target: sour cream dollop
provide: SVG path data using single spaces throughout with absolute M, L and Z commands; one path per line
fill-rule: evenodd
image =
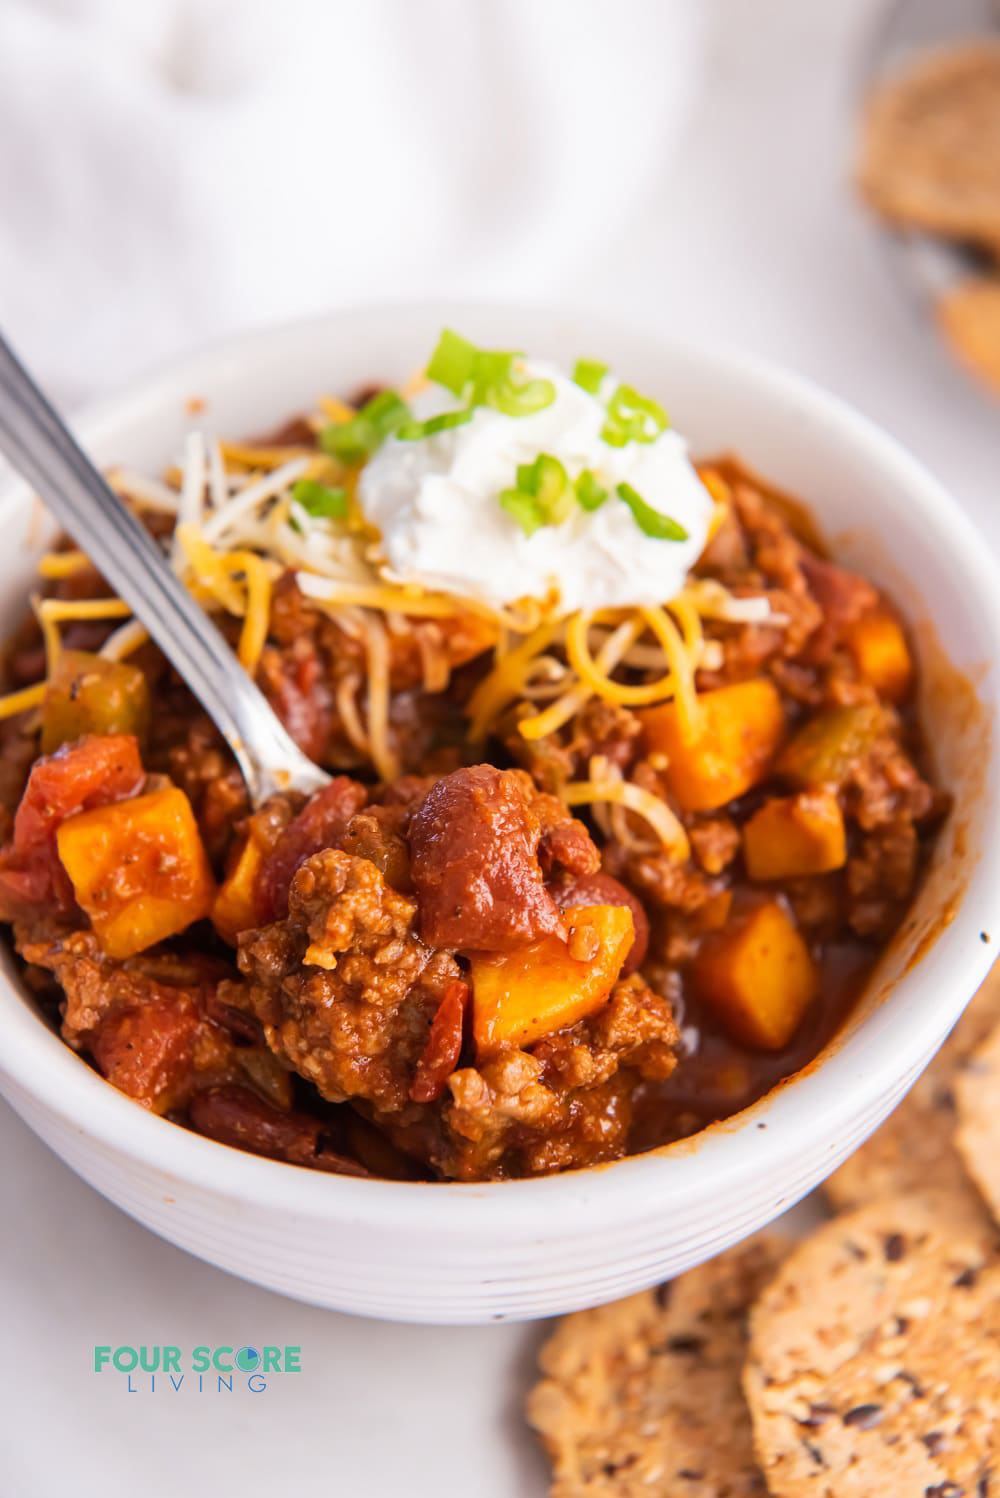
M 543 362 L 525 360 L 518 371 L 524 379 L 551 379 L 557 395 L 550 405 L 533 415 L 512 417 L 487 407 L 477 408 L 470 422 L 415 441 L 388 439 L 362 472 L 358 494 L 365 517 L 380 530 L 384 570 L 392 579 L 465 596 L 499 607 L 525 597 L 546 598 L 554 589 L 566 611 L 663 603 L 676 595 L 706 543 L 713 502 L 690 461 L 683 438 L 669 427 L 651 442 L 611 446 L 600 437 L 607 418 L 606 403 L 618 380 L 606 375 L 599 393 L 590 394 L 557 368 Z M 609 499 L 595 512 L 576 507 L 563 523 L 542 526 L 529 537 L 499 503 L 500 492 L 515 485 L 518 465 L 531 462 L 542 452 L 559 458 L 572 481 L 587 468 L 609 492 Z M 628 483 L 650 507 L 676 520 L 688 534 L 683 542 L 646 536 L 615 489 Z M 457 404 L 446 391 L 430 386 L 411 402 L 415 419 L 424 420 Z

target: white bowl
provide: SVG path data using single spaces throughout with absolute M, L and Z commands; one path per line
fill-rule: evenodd
M 805 498 L 840 556 L 890 589 L 914 626 L 923 653 L 925 718 L 940 777 L 956 799 L 912 915 L 882 961 L 849 1026 L 822 1059 L 743 1114 L 684 1143 L 610 1165 L 537 1180 L 479 1185 L 412 1184 L 339 1178 L 261 1159 L 217 1144 L 148 1114 L 102 1080 L 42 1024 L 11 963 L 0 977 L 0 1089 L 29 1124 L 85 1180 L 155 1232 L 215 1264 L 280 1292 L 323 1306 L 392 1319 L 452 1323 L 536 1317 L 609 1300 L 680 1272 L 762 1225 L 820 1182 L 891 1110 L 934 1052 L 985 974 L 992 958 L 1000 867 L 1000 795 L 991 744 L 999 710 L 993 657 L 1000 639 L 1000 578 L 982 540 L 941 487 L 885 434 L 807 382 L 732 353 L 666 346 L 586 317 L 517 309 L 425 306 L 357 310 L 249 335 L 186 359 L 80 419 L 80 429 L 95 457 L 157 469 L 172 458 L 192 421 L 231 435 L 263 431 L 325 391 L 345 391 L 370 378 L 400 379 L 412 370 L 449 321 L 488 346 L 523 346 L 564 361 L 598 355 L 662 399 L 698 454 L 730 447 L 780 485 Z M 10 623 L 28 590 L 32 567 L 31 507 L 23 487 L 10 487 L 0 502 L 8 542 L 0 556 L 0 580 Z M 206 401 L 205 413 L 190 416 L 189 397 Z

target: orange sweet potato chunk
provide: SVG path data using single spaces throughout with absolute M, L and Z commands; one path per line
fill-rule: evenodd
M 640 712 L 647 750 L 658 751 L 668 758 L 663 778 L 680 807 L 688 811 L 714 810 L 745 793 L 766 776 L 785 733 L 785 719 L 779 691 L 768 678 L 756 678 L 698 694 L 698 721 L 693 734 L 686 738 L 674 702 Z
M 548 1034 L 571 1025 L 595 1011 L 607 1000 L 634 940 L 634 921 L 630 908 L 617 905 L 598 905 L 574 908 L 565 913 L 570 935 L 568 943 L 553 934 L 518 949 L 498 954 L 475 954 L 471 960 L 473 1034 L 479 1056 L 488 1055 L 508 1046 L 526 1047 Z
M 212 874 L 189 801 L 181 790 L 169 786 L 138 797 L 83 812 L 62 823 L 57 836 L 58 856 L 71 881 L 77 901 L 88 916 L 105 952 L 121 960 L 176 934 L 209 914 L 215 894 Z
M 722 931 L 706 939 L 691 968 L 691 980 L 697 995 L 738 1043 L 763 1051 L 780 1050 L 790 1041 L 819 990 L 819 974 L 808 948 L 783 903 L 771 899 L 744 912 Z
M 250 836 L 239 849 L 215 897 L 211 912 L 211 920 L 218 934 L 231 945 L 236 946 L 239 933 L 260 924 L 256 894 L 257 876 L 263 860 L 263 854 L 259 844 Z
M 851 626 L 847 635 L 847 645 L 861 676 L 874 688 L 881 698 L 898 704 L 907 696 L 913 680 L 913 664 L 903 629 L 897 619 L 887 612 L 875 612 L 864 615 Z
M 828 790 L 812 790 L 795 796 L 770 800 L 753 815 L 743 828 L 744 859 L 749 876 L 756 881 L 776 880 L 821 874 L 842 867 L 847 857 L 846 832 L 842 813 L 836 796 Z

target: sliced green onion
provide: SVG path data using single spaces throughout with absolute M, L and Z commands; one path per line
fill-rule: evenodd
M 492 392 L 505 386 L 511 382 L 513 362 L 518 356 L 515 352 L 479 350 L 476 355 L 470 382 L 471 386 L 469 401 L 472 406 L 489 404 Z
M 471 409 L 460 409 L 441 413 L 423 421 L 406 421 L 396 430 L 396 437 L 402 441 L 415 441 L 432 436 L 440 432 L 462 426 L 471 420 L 474 413 Z
M 555 400 L 556 393 L 553 381 L 545 379 L 517 381 L 513 366 L 519 355 L 513 351 L 480 349 L 450 329 L 444 329 L 427 366 L 428 378 L 466 400 L 470 408 L 487 405 L 509 416 L 525 416 L 545 408 Z
M 629 442 L 650 443 L 656 440 L 669 425 L 667 414 L 655 400 L 641 395 L 631 386 L 619 385 L 608 402 L 606 423 L 601 432 L 602 439 L 611 446 L 622 447 Z
M 378 432 L 374 425 L 359 414 L 344 423 L 333 424 L 323 429 L 319 436 L 320 445 L 325 452 L 348 463 L 361 461 L 374 452 L 379 442 Z
M 426 368 L 427 377 L 433 382 L 443 386 L 457 396 L 461 396 L 472 377 L 475 364 L 481 352 L 472 344 L 451 329 L 444 329 Z
M 517 488 L 537 500 L 547 523 L 558 524 L 565 520 L 572 511 L 575 497 L 565 468 L 561 461 L 552 454 L 540 453 L 532 463 L 519 465 L 517 469 Z
M 579 359 L 575 365 L 572 378 L 575 383 L 589 393 L 597 395 L 603 381 L 608 372 L 608 366 L 602 362 L 584 359 Z
M 658 539 L 680 542 L 688 539 L 688 531 L 671 517 L 665 515 L 648 505 L 630 484 L 622 482 L 617 487 L 617 495 L 629 508 L 638 527 L 645 535 Z
M 518 488 L 511 488 L 501 492 L 499 499 L 500 505 L 516 522 L 529 538 L 537 529 L 546 524 L 546 517 L 538 499 Z
M 519 385 L 509 378 L 500 384 L 489 388 L 485 402 L 503 414 L 514 417 L 522 417 L 537 413 L 551 405 L 556 400 L 556 388 L 553 381 L 545 378 L 529 380 Z
M 320 433 L 319 442 L 324 451 L 348 463 L 359 462 L 369 457 L 393 431 L 409 418 L 409 408 L 395 391 L 387 389 L 373 396 L 354 417 L 343 423 L 329 425 Z
M 344 519 L 348 513 L 348 496 L 345 489 L 338 487 L 329 487 L 315 480 L 301 479 L 293 484 L 291 490 L 293 501 L 313 517 Z
M 575 482 L 576 498 L 582 509 L 591 512 L 596 510 L 608 499 L 608 491 L 595 477 L 591 471 L 585 469 L 578 476 Z
M 382 438 L 387 436 L 410 417 L 409 407 L 395 391 L 387 389 L 380 392 L 370 399 L 362 409 L 361 415 L 373 424 Z

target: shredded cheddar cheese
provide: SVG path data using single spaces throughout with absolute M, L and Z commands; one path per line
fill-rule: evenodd
M 386 781 L 392 780 L 398 773 L 398 763 L 389 743 L 389 649 L 385 628 L 375 616 L 370 616 L 367 622 L 367 680 L 368 718 L 367 733 L 372 759 L 379 774 Z
M 46 682 L 40 682 L 0 697 L 0 719 L 6 719 L 26 711 L 40 707 L 43 703 L 46 691 Z
M 118 598 L 103 598 L 79 600 L 46 599 L 39 600 L 38 611 L 41 619 L 47 622 L 58 623 L 83 620 L 104 620 L 130 617 L 132 610 L 128 604 Z
M 278 446 L 257 446 L 222 441 L 219 445 L 223 458 L 228 465 L 234 465 L 251 470 L 256 469 L 270 471 L 277 469 L 292 461 L 303 458 L 310 459 L 315 456 L 312 449 L 298 445 Z
M 574 614 L 569 620 L 566 629 L 566 648 L 569 659 L 578 676 L 598 695 L 605 700 L 625 706 L 647 705 L 675 695 L 678 684 L 672 657 L 676 652 L 676 631 L 662 609 L 641 608 L 638 612 L 646 626 L 653 630 L 664 649 L 671 667 L 663 676 L 651 682 L 636 685 L 617 682 L 601 669 L 590 651 L 588 637 L 591 626 L 614 618 L 614 612 L 605 610 Z
M 84 552 L 77 550 L 66 551 L 45 553 L 38 561 L 38 575 L 47 580 L 60 580 L 79 575 L 91 569 L 92 564 Z
M 693 733 L 698 711 L 696 672 L 719 665 L 720 643 L 704 637 L 703 619 L 742 623 L 776 619 L 765 596 L 736 597 L 713 580 L 690 577 L 682 592 L 664 605 L 564 613 L 557 597 L 524 598 L 503 608 L 394 579 L 381 558 L 379 534 L 360 511 L 356 490 L 357 468 L 303 444 L 222 442 L 193 431 L 185 440 L 182 462 L 160 481 L 121 467 L 109 475 L 115 489 L 137 508 L 174 517 L 170 561 L 203 608 L 239 621 L 237 657 L 251 675 L 258 670 L 270 630 L 275 581 L 290 571 L 301 594 L 361 646 L 365 670 L 345 673 L 331 683 L 339 722 L 350 749 L 388 781 L 399 772 L 390 718 L 394 639 L 413 637 L 425 692 L 446 691 L 453 666 L 445 621 L 477 620 L 477 634 L 492 651 L 492 661 L 465 704 L 470 742 L 481 745 L 492 733 L 516 733 L 529 744 L 571 728 L 575 718 L 593 699 L 627 708 L 674 700 L 684 733 Z M 572 782 L 561 792 L 568 806 L 591 805 L 602 827 L 609 820 L 635 840 L 630 821 L 639 817 L 663 848 L 679 857 L 688 856 L 685 830 L 664 801 L 595 756 L 587 779 Z M 60 659 L 60 625 L 77 620 L 123 620 L 100 648 L 104 658 L 120 661 L 149 641 L 147 632 L 120 599 L 35 599 L 50 676 Z M 92 566 L 84 550 L 49 551 L 40 559 L 39 574 L 50 583 L 81 576 Z M 347 494 L 347 515 L 313 513 L 306 494 L 296 487 L 303 478 L 340 489 Z M 38 707 L 44 700 L 45 682 L 0 697 L 0 719 Z M 349 421 L 358 413 L 349 404 L 327 395 L 309 421 L 312 430 Z M 731 507 L 730 486 L 712 469 L 700 471 L 715 504 L 712 535 Z
M 654 830 L 665 849 L 681 863 L 690 857 L 690 843 L 683 825 L 664 800 L 644 788 L 613 774 L 608 763 L 596 755 L 591 762 L 589 779 L 564 785 L 562 798 L 569 807 L 598 804 L 618 805 L 642 817 Z

